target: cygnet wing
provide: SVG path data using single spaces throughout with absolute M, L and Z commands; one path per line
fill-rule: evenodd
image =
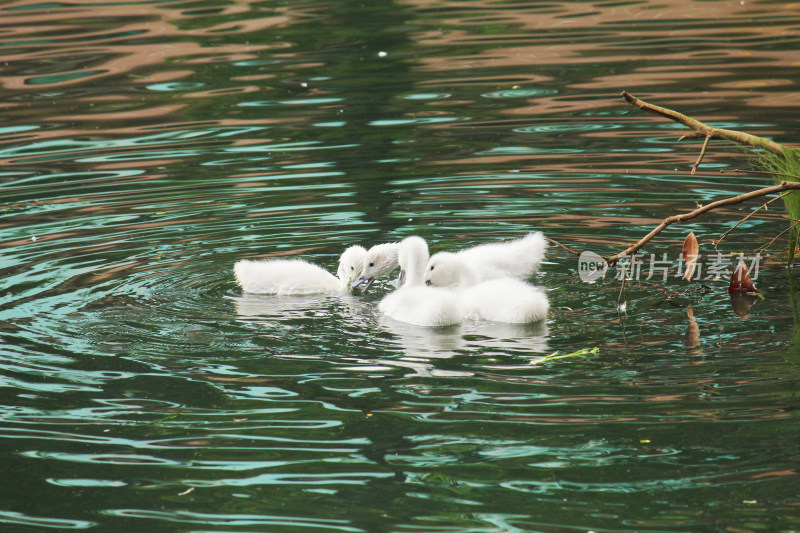
M 541 232 L 529 234 L 522 238 L 510 241 L 483 244 L 457 252 L 458 257 L 470 264 L 483 280 L 505 277 L 511 277 L 519 279 L 527 279 L 537 271 L 544 257 L 547 246 L 547 242 Z

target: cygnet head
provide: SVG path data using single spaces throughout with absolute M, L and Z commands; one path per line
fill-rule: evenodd
M 364 258 L 362 271 L 359 277 L 353 282 L 352 287 L 354 288 L 366 282 L 363 290 L 367 291 L 376 279 L 388 276 L 398 265 L 398 243 L 385 243 L 373 246 L 367 252 Z
M 453 285 L 469 286 L 477 283 L 477 274 L 472 270 L 470 266 L 460 259 L 455 254 L 447 252 L 440 252 L 432 256 L 429 260 L 425 268 L 424 280 L 426 285 L 443 287 Z
M 429 257 L 428 247 L 426 241 L 422 238 L 418 236 L 410 236 L 401 241 L 398 248 L 398 262 L 401 269 L 400 278 L 400 284 L 417 285 L 422 285 L 424 281 L 424 269 Z
M 354 245 L 347 248 L 340 256 L 337 276 L 341 282 L 344 289 L 350 286 L 354 281 L 360 277 L 362 272 L 364 261 L 367 251 L 364 247 L 358 245 Z

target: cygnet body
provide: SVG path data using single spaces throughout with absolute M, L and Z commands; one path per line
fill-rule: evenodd
M 461 309 L 466 319 L 485 320 L 510 323 L 524 323 L 535 322 L 546 318 L 549 305 L 547 297 L 543 290 L 516 278 L 506 277 L 482 281 L 476 269 L 462 258 L 461 254 L 439 253 L 431 257 L 425 268 L 425 285 L 436 287 L 455 286 L 455 291 L 459 294 Z
M 234 272 L 237 282 L 246 293 L 260 294 L 297 295 L 330 292 L 346 292 L 352 282 L 360 276 L 366 249 L 356 245 L 345 249 L 340 258 L 336 277 L 320 267 L 301 259 L 249 260 L 241 260 L 235 263 Z
M 544 291 L 540 288 L 518 279 L 510 278 L 498 278 L 484 281 L 461 291 L 461 305 L 466 318 L 474 320 L 485 320 L 497 322 L 522 324 L 536 322 L 546 318 L 549 307 L 549 301 Z
M 446 326 L 460 323 L 463 316 L 459 296 L 456 292 L 437 287 L 424 286 L 423 271 L 428 259 L 428 250 L 426 242 L 421 237 L 411 236 L 400 242 L 398 248 L 398 261 L 402 270 L 400 279 L 405 278 L 405 282 L 400 288 L 384 297 L 379 304 L 379 309 L 383 314 L 400 321 L 420 326 Z
M 364 290 L 366 292 L 377 279 L 389 276 L 399 265 L 399 253 L 400 243 L 393 242 L 375 245 L 368 250 L 363 260 L 362 272 L 352 284 L 353 289 L 365 282 Z M 426 246 L 426 256 L 427 254 L 427 244 Z

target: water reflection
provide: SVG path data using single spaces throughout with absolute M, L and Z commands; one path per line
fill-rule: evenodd
M 694 349 L 698 348 L 700 345 L 701 334 L 700 329 L 694 315 L 691 304 L 687 307 L 687 311 L 688 324 L 684 338 L 684 342 L 687 348 Z
M 234 304 L 236 313 L 240 319 L 252 324 L 273 325 L 277 322 L 300 318 L 315 317 L 330 318 L 330 308 L 335 304 L 343 304 L 337 308 L 338 313 L 345 312 L 345 319 L 352 318 L 352 313 L 357 311 L 356 299 L 349 295 L 313 294 L 315 295 L 288 296 L 246 295 L 238 297 L 230 297 Z
M 467 376 L 473 373 L 437 368 L 436 360 L 478 353 L 484 356 L 498 355 L 507 356 L 512 354 L 533 360 L 541 356 L 547 349 L 548 326 L 544 323 L 519 325 L 488 322 L 468 322 L 458 326 L 430 328 L 411 325 L 380 315 L 377 310 L 377 301 L 367 301 L 357 295 L 330 295 L 284 296 L 248 295 L 229 298 L 233 301 L 239 320 L 257 328 L 258 334 L 273 335 L 276 329 L 290 332 L 298 319 L 312 320 L 320 337 L 335 329 L 338 333 L 355 338 L 367 331 L 374 347 L 378 349 L 374 358 L 347 358 L 347 364 L 358 363 L 351 369 L 366 372 L 377 372 L 399 368 L 406 368 L 421 376 Z
M 731 305 L 734 311 L 740 318 L 745 319 L 749 318 L 750 311 L 754 304 L 761 298 L 757 295 L 747 294 L 732 294 L 730 298 L 731 300 Z

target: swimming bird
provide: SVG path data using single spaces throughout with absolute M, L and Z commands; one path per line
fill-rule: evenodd
M 472 265 L 481 281 L 501 277 L 511 277 L 525 280 L 537 271 L 545 255 L 547 243 L 542 232 L 535 232 L 514 240 L 482 244 L 454 253 Z M 369 250 L 365 259 L 362 275 L 353 284 L 353 288 L 367 282 L 363 290 L 367 291 L 376 279 L 387 276 L 398 266 L 398 243 L 386 243 L 374 246 Z
M 366 249 L 357 245 L 345 249 L 340 258 L 336 277 L 320 267 L 301 259 L 249 260 L 245 259 L 237 261 L 234 266 L 234 272 L 237 283 L 248 293 L 263 294 L 292 295 L 347 291 L 351 283 L 361 275 Z
M 465 318 L 475 320 L 485 320 L 510 323 L 524 323 L 535 322 L 546 318 L 549 307 L 549 302 L 544 290 L 519 279 L 508 277 L 495 278 L 482 281 L 478 270 L 460 254 L 444 253 L 436 254 L 430 258 L 425 268 L 425 286 L 440 287 L 455 286 L 454 290 L 459 294 L 461 310 Z
M 352 289 L 366 282 L 363 290 L 367 291 L 376 280 L 387 276 L 398 267 L 399 263 L 398 256 L 400 243 L 394 242 L 375 245 L 371 247 L 367 252 L 363 260 L 362 272 L 352 284 Z
M 422 237 L 412 236 L 404 239 L 398 245 L 398 260 L 401 270 L 400 279 L 405 281 L 400 288 L 384 297 L 378 306 L 381 313 L 400 321 L 420 326 L 446 326 L 460 323 L 463 316 L 460 303 L 460 295 L 456 292 L 437 287 L 424 286 L 424 269 L 428 259 L 428 245 Z

